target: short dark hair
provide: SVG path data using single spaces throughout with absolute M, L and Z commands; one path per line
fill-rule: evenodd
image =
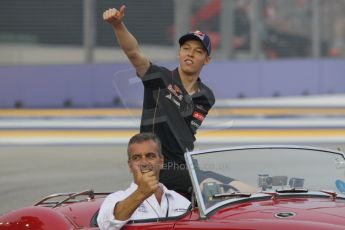
M 145 133 L 140 133 L 136 134 L 130 138 L 130 139 L 128 143 L 127 151 L 128 159 L 130 158 L 130 154 L 129 150 L 131 145 L 137 143 L 143 143 L 141 142 L 152 140 L 157 146 L 158 153 L 160 157 L 163 157 L 162 152 L 161 142 L 157 135 L 153 134 L 155 133 L 143 132 Z

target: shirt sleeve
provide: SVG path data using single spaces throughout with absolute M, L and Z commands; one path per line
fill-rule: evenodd
M 145 87 L 154 89 L 161 88 L 165 88 L 164 79 L 167 76 L 169 76 L 170 71 L 167 69 L 163 67 L 155 65 L 151 63 L 150 66 L 147 71 L 142 78 L 142 81 Z
M 119 192 L 114 193 L 106 197 L 102 204 L 98 214 L 97 221 L 98 225 L 101 230 L 117 230 L 122 228 L 129 220 L 125 220 L 123 221 L 114 219 L 116 218 L 113 213 L 114 212 L 114 208 L 118 202 L 126 198 L 126 197 L 123 191 L 119 191 Z

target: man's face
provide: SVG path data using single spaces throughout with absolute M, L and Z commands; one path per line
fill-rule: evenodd
M 178 58 L 179 58 L 180 66 L 182 71 L 189 75 L 198 74 L 199 74 L 203 66 L 204 65 L 208 64 L 210 62 L 210 58 L 208 55 L 201 42 L 196 40 L 188 40 L 181 46 L 179 51 Z
M 137 175 L 141 175 L 151 171 L 155 174 L 158 180 L 159 178 L 159 174 L 160 170 L 163 166 L 164 158 L 159 155 L 157 146 L 155 142 L 151 140 L 147 140 L 139 143 L 135 143 L 129 146 L 129 158 L 128 163 L 130 170 L 134 177 L 134 181 L 137 182 Z

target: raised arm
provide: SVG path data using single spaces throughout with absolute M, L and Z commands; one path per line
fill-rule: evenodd
M 118 42 L 120 46 L 136 70 L 139 76 L 143 77 L 150 65 L 150 63 L 148 59 L 141 50 L 139 46 L 138 42 L 134 36 L 129 32 L 125 25 L 123 21 L 125 14 L 125 7 L 126 6 L 122 5 L 119 10 L 114 8 L 106 10 L 103 14 L 103 19 L 109 23 L 112 27 Z

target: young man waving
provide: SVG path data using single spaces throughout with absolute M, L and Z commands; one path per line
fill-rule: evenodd
M 153 64 L 144 54 L 141 50 L 135 37 L 129 32 L 124 23 L 125 11 L 125 7 L 123 4 L 118 10 L 114 8 L 106 10 L 103 14 L 103 19 L 111 25 L 115 34 L 118 43 L 136 70 L 137 74 L 142 80 L 144 87 L 144 93 L 143 108 L 141 120 L 140 132 L 153 132 L 159 137 L 162 143 L 162 151 L 165 159 L 164 166 L 160 173 L 160 181 L 169 188 L 189 196 L 191 182 L 185 165 L 184 152 L 194 150 L 195 135 L 197 130 L 214 104 L 215 100 L 213 93 L 200 79 L 200 74 L 204 66 L 210 63 L 211 59 L 211 43 L 210 38 L 206 34 L 199 31 L 190 32 L 182 36 L 179 40 L 180 47 L 178 54 L 179 66 L 172 71 L 164 67 Z

